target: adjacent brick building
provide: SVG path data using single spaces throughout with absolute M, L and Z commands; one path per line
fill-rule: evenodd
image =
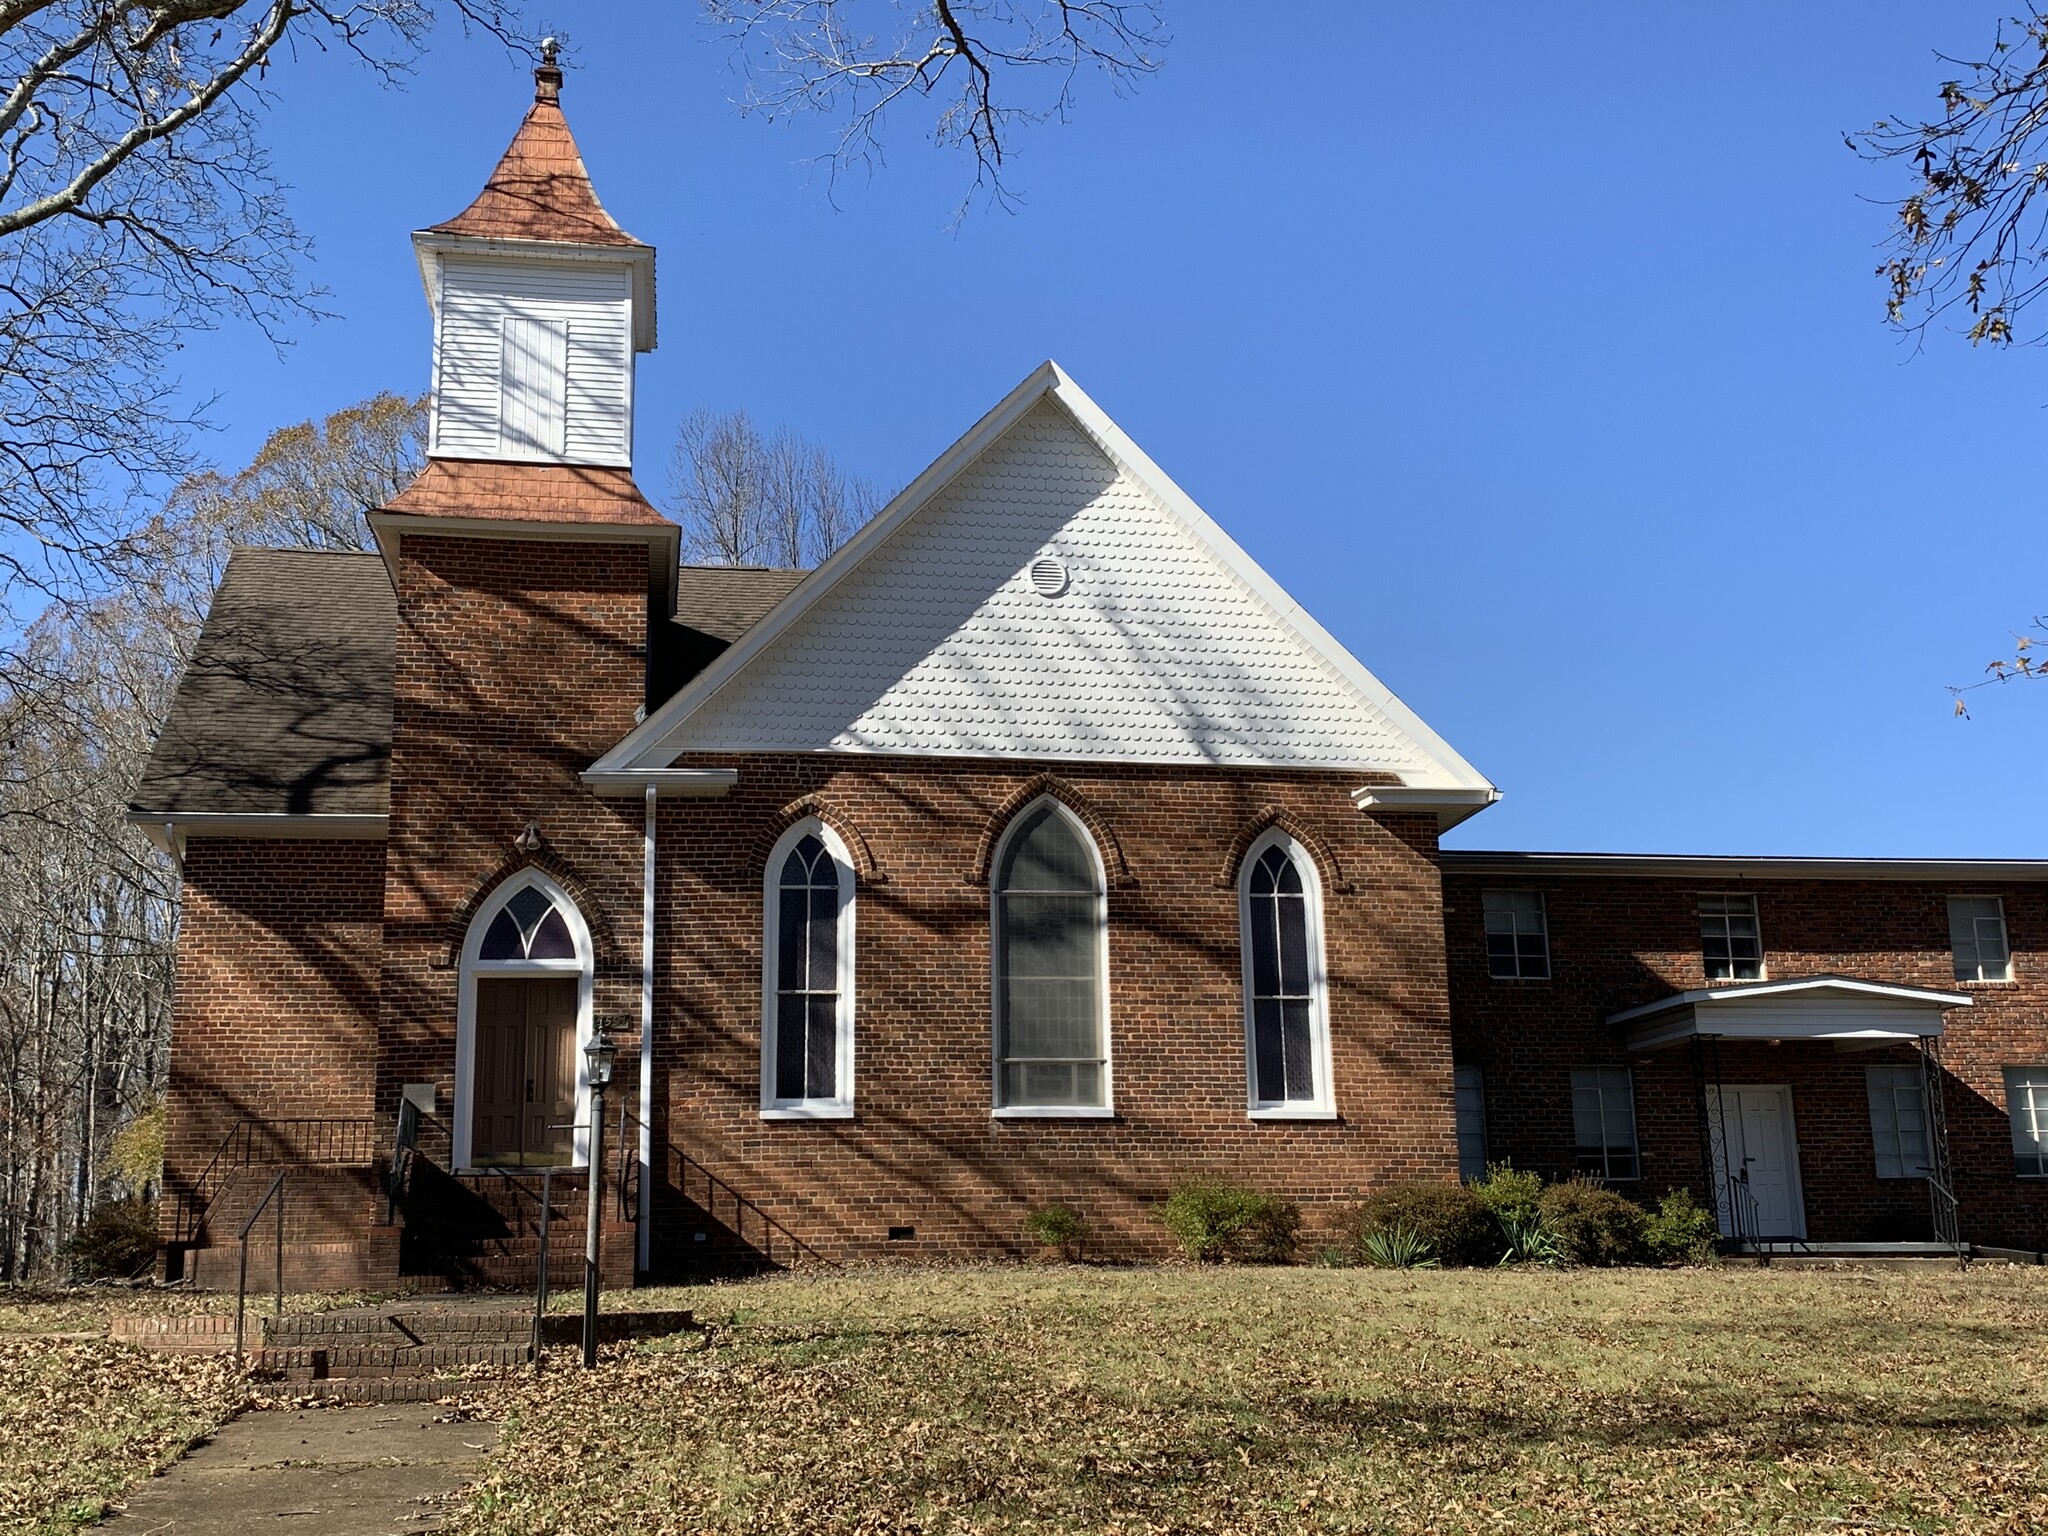
M 816 572 L 680 567 L 677 533 L 631 478 L 634 355 L 654 346 L 653 259 L 597 202 L 544 67 L 529 117 L 473 208 L 414 237 L 436 322 L 433 430 L 426 473 L 373 518 L 379 555 L 238 552 L 135 801 L 135 818 L 181 858 L 185 881 L 165 1225 L 174 1263 L 206 1280 L 275 1167 L 290 1169 L 289 1241 L 303 1283 L 530 1272 L 541 1192 L 589 1157 L 592 1041 L 619 1051 L 606 1117 L 608 1260 L 617 1278 L 759 1259 L 1014 1254 L 1032 1204 L 1072 1201 L 1122 1253 L 1160 1250 L 1150 1206 L 1181 1178 L 1221 1176 L 1288 1194 L 1320 1228 L 1371 1188 L 1501 1161 L 1710 1198 L 1736 1241 L 1961 1241 L 2048 1247 L 2048 1032 L 2027 947 L 2048 923 L 2048 867 L 1441 855 L 1439 832 L 1490 804 L 1494 789 L 1297 606 L 1053 364 L 1039 368 Z

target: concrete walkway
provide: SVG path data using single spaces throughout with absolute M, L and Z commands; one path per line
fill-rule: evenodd
M 124 1510 L 105 1523 L 120 1536 L 253 1536 L 254 1532 L 279 1531 L 298 1536 L 374 1536 L 439 1530 L 452 1496 L 497 1441 L 497 1425 L 487 1422 L 438 1422 L 435 1406 L 420 1404 L 248 1412 L 237 1418 L 165 1473 L 131 1491 Z

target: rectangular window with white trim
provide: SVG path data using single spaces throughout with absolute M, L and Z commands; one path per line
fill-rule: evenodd
M 1632 1086 L 1632 1070 L 1626 1066 L 1587 1066 L 1570 1070 L 1577 1170 L 1583 1175 L 1604 1180 L 1633 1180 L 1640 1176 Z
M 1489 889 L 1482 892 L 1490 977 L 1497 979 L 1549 979 L 1550 973 L 1547 937 L 1547 914 L 1543 893 L 1538 891 Z
M 1884 1179 L 1921 1179 L 1929 1176 L 1930 1158 L 1923 1072 L 1917 1064 L 1867 1066 L 1866 1079 L 1877 1178 Z
M 1765 977 L 1756 896 L 1747 894 L 1703 894 L 1699 899 L 1699 915 L 1704 972 L 1708 982 L 1761 980 Z
M 1955 980 L 1966 982 L 2003 982 L 2011 980 L 2011 964 L 2001 898 L 1994 896 L 1950 896 L 1947 901 Z
M 2024 1178 L 2048 1178 L 2048 1066 L 2009 1067 L 2003 1069 L 2016 1173 Z

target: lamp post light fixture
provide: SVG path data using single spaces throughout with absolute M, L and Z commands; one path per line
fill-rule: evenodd
M 601 1027 L 584 1047 L 590 1096 L 587 1208 L 582 1365 L 587 1370 L 596 1365 L 600 1245 L 604 1151 L 605 1091 L 611 1079 L 618 1049 Z

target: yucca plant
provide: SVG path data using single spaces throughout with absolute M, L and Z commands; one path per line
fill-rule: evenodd
M 1369 1230 L 1360 1241 L 1361 1256 L 1373 1267 L 1396 1269 L 1421 1269 L 1439 1267 L 1430 1243 L 1416 1228 L 1402 1221 Z
M 1561 1248 L 1540 1213 L 1532 1210 L 1525 1212 L 1506 1212 L 1501 1215 L 1500 1222 L 1505 1251 L 1499 1262 L 1501 1266 L 1530 1263 L 1554 1267 L 1562 1262 L 1564 1256 Z

